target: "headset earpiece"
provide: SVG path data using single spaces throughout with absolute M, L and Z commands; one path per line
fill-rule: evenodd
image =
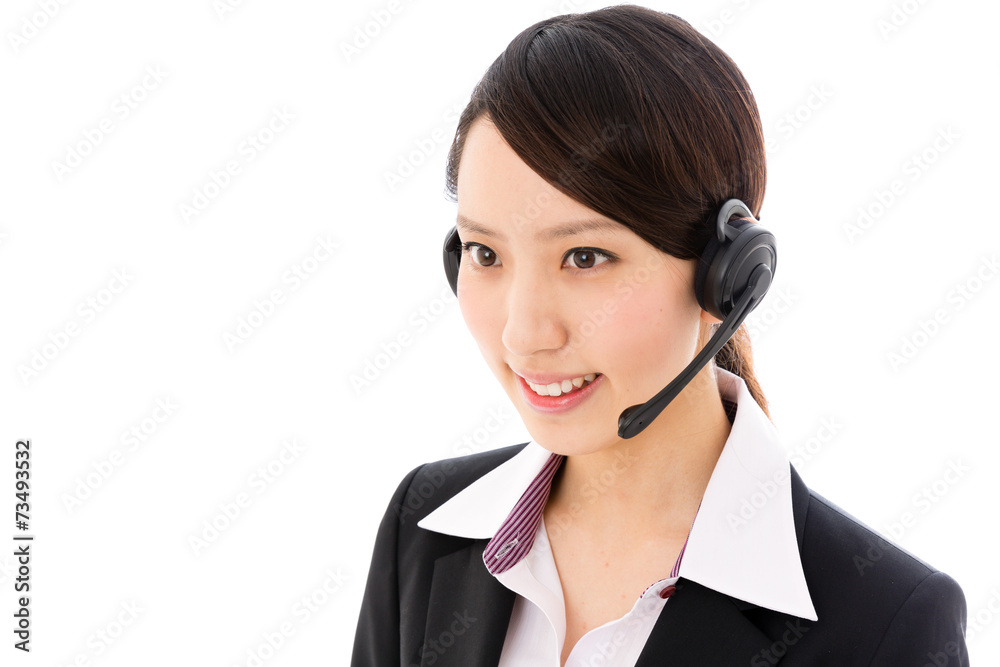
M 716 233 L 709 242 L 699 258 L 695 280 L 695 291 L 700 307 L 723 321 L 732 310 L 740 295 L 746 290 L 752 273 L 758 265 L 765 264 L 773 277 L 776 266 L 776 245 L 774 235 L 758 224 L 747 206 L 739 199 L 729 199 L 720 207 L 715 220 Z M 741 214 L 741 218 L 730 222 L 729 218 L 734 214 Z
M 457 230 L 457 225 L 448 232 L 445 241 L 443 251 L 444 266 L 447 279 L 452 290 L 457 295 L 457 287 L 462 251 L 461 242 Z

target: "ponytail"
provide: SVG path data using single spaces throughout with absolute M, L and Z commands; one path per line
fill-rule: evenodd
M 769 420 L 773 421 L 768 409 L 768 403 L 754 372 L 751 342 L 744 323 L 716 355 L 715 360 L 716 365 L 740 377 L 744 381 L 752 396 Z

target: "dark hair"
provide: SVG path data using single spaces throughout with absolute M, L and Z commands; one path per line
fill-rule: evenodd
M 555 16 L 536 23 L 516 36 L 483 76 L 462 113 L 447 159 L 446 191 L 452 201 L 457 201 L 458 168 L 465 140 L 472 123 L 484 114 L 511 148 L 536 173 L 571 198 L 620 223 L 657 248 L 680 259 L 697 258 L 715 232 L 711 214 L 728 198 L 738 197 L 758 216 L 766 185 L 765 145 L 757 105 L 746 81 L 732 59 L 680 17 L 633 5 L 619 5 L 588 12 Z M 716 365 L 740 376 L 763 411 L 770 417 L 767 402 L 754 373 L 750 339 L 743 324 L 715 357 Z

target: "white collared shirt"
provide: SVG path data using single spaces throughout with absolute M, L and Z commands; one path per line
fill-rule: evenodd
M 754 400 L 742 378 L 718 367 L 716 371 L 721 398 L 737 405 L 731 432 L 713 471 L 685 545 L 669 577 L 653 582 L 640 593 L 632 609 L 625 615 L 587 632 L 575 645 L 565 666 L 633 667 L 679 576 L 746 602 L 813 621 L 817 620 L 800 561 L 792 511 L 790 467 L 776 429 Z M 492 538 L 484 553 L 484 564 L 502 584 L 517 594 L 500 662 L 501 667 L 560 667 L 566 627 L 564 597 L 541 514 L 553 476 L 563 460 L 531 440 L 518 454 L 474 482 L 417 523 L 419 527 L 441 533 L 474 539 Z M 672 555 L 664 555 L 666 568 Z

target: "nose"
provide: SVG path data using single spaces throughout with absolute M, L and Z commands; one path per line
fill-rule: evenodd
M 509 280 L 505 293 L 506 319 L 502 335 L 502 343 L 512 354 L 521 357 L 529 357 L 545 351 L 559 351 L 567 345 L 569 335 L 561 309 L 566 299 L 560 299 L 551 277 L 547 278 L 538 272 L 532 274 L 526 271 L 520 271 Z

